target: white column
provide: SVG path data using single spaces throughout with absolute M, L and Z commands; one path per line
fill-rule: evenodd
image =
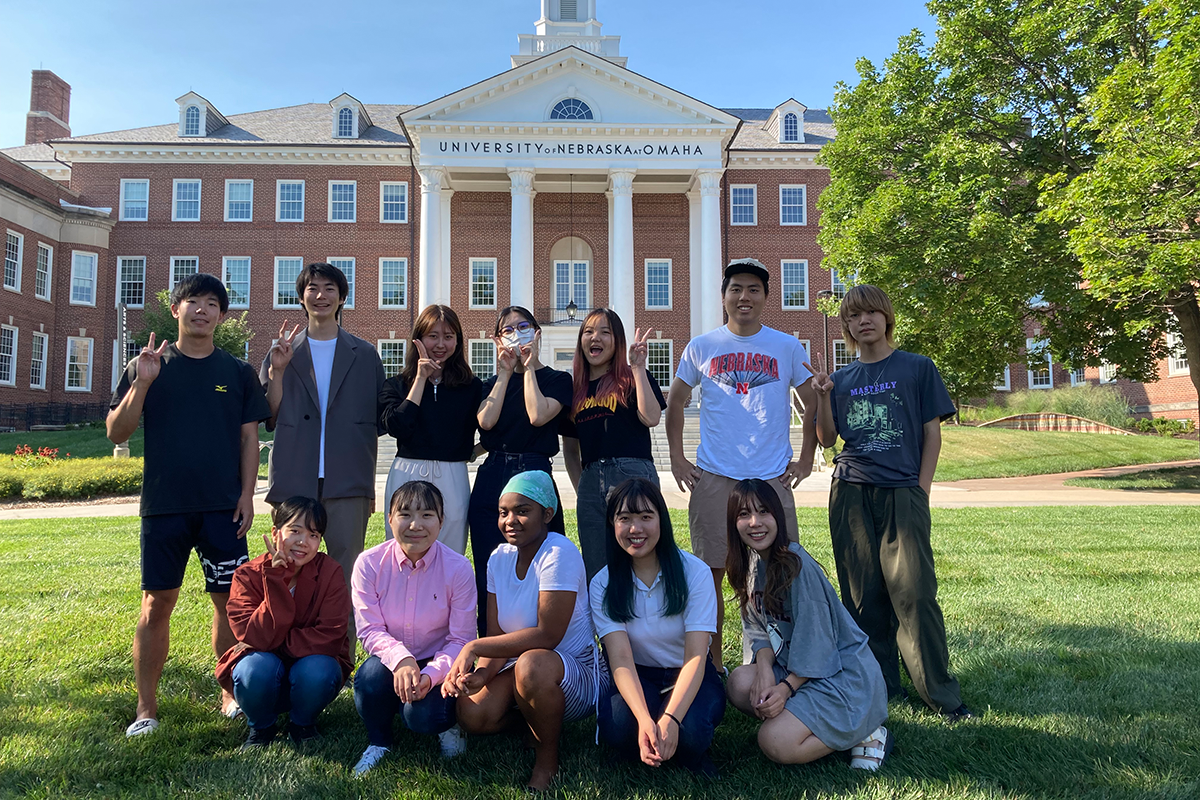
M 607 203 L 607 249 L 608 253 L 607 268 L 610 284 L 610 294 L 606 307 L 611 307 L 612 302 L 611 297 L 611 276 L 613 275 L 615 262 L 613 235 L 614 221 L 613 212 L 614 208 L 613 197 L 613 192 L 610 190 L 606 190 L 605 195 Z M 599 306 L 597 302 L 593 301 L 593 306 Z
M 445 180 L 445 170 L 441 167 L 421 167 L 418 171 L 421 178 L 421 190 L 418 289 L 418 312 L 437 300 L 439 292 L 439 279 L 441 268 L 441 203 L 442 185 Z
M 701 196 L 698 189 L 694 188 L 686 194 L 689 211 L 689 289 L 690 337 L 694 338 L 704 332 L 702 326 L 701 278 Z
M 440 209 L 441 219 L 441 245 L 440 250 L 441 260 L 434 302 L 451 306 L 451 201 L 455 191 L 451 189 L 443 189 L 441 193 Z
M 535 172 L 532 168 L 509 168 L 508 172 L 511 182 L 510 277 L 510 304 L 523 306 L 536 314 L 533 269 L 533 199 L 536 193 L 533 187 Z
M 609 279 L 609 307 L 618 314 L 624 325 L 627 337 L 631 337 L 635 330 L 635 276 L 633 232 L 633 212 L 632 201 L 635 170 L 615 170 L 610 172 L 610 178 L 613 198 L 611 220 L 612 242 Z
M 714 330 L 723 324 L 723 309 L 720 293 L 721 279 L 720 181 L 722 170 L 704 170 L 698 172 L 700 188 L 700 290 L 701 311 L 700 318 L 702 333 Z

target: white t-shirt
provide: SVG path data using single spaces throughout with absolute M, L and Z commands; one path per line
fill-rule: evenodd
M 333 363 L 337 339 L 325 340 L 308 339 L 313 364 L 321 418 L 318 477 L 324 478 L 326 417 L 332 373 Z
M 571 591 L 576 593 L 575 604 L 571 619 L 563 638 L 556 650 L 571 656 L 578 656 L 593 645 L 593 629 L 589 610 L 585 568 L 581 554 L 574 544 L 562 534 L 550 532 L 534 557 L 523 580 L 517 579 L 516 570 L 518 551 L 514 545 L 502 543 L 492 552 L 487 565 L 487 591 L 496 595 L 499 626 L 506 633 L 537 626 L 539 591 Z
M 790 390 L 806 381 L 812 373 L 802 365 L 809 360 L 808 353 L 797 338 L 765 326 L 752 336 L 735 336 L 726 325 L 689 341 L 675 375 L 690 386 L 700 385 L 700 441 L 696 465 L 708 472 L 739 480 L 748 478 L 771 479 L 783 474 L 792 457 L 789 430 L 792 404 Z
M 671 617 L 665 616 L 666 594 L 661 571 L 649 588 L 637 576 L 633 576 L 633 618 L 624 624 L 611 619 L 604 610 L 604 597 L 609 578 L 609 567 L 603 567 L 591 581 L 590 601 L 592 617 L 599 638 L 617 631 L 625 631 L 629 638 L 635 664 L 650 667 L 677 669 L 683 666 L 685 658 L 685 633 L 695 631 L 716 632 L 717 600 L 711 569 L 696 556 L 680 550 L 688 588 L 688 600 L 682 613 Z

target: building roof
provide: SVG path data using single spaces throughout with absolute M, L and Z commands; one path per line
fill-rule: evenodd
M 836 134 L 832 120 L 827 111 L 823 109 L 807 109 L 804 114 L 803 127 L 804 141 L 799 143 L 792 142 L 782 143 L 763 127 L 775 110 L 774 108 L 732 108 L 723 110 L 745 121 L 730 146 L 730 150 L 816 150 L 832 141 Z
M 178 122 L 155 126 L 72 137 L 55 141 L 78 143 L 183 144 L 262 144 L 332 145 L 349 148 L 356 145 L 377 146 L 394 146 L 408 144 L 397 118 L 400 113 L 414 107 L 410 105 L 364 104 L 375 124 L 368 128 L 356 139 L 335 138 L 333 134 L 332 113 L 329 103 L 311 103 L 300 105 L 227 116 L 229 124 L 217 129 L 209 137 L 180 137 Z
M 9 148 L 0 149 L 0 152 L 16 161 L 24 163 L 35 162 L 55 162 L 55 151 L 50 145 L 43 143 L 36 143 Z

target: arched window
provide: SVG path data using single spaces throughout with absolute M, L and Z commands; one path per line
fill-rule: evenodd
M 201 136 L 200 124 L 201 116 L 200 109 L 196 106 L 189 106 L 185 112 L 184 136 Z
M 585 103 L 575 98 L 567 98 L 556 104 L 552 110 L 550 115 L 550 119 L 576 120 L 589 120 L 593 119 L 593 114 L 589 106 Z
M 355 136 L 354 122 L 354 111 L 349 107 L 344 107 L 339 110 L 338 114 L 337 137 L 352 138 Z
M 799 126 L 797 114 L 789 112 L 784 116 L 783 125 L 783 142 L 799 142 Z

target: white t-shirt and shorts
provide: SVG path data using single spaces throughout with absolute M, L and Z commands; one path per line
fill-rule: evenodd
M 523 581 L 516 576 L 517 547 L 504 542 L 494 550 L 487 563 L 487 591 L 496 595 L 498 619 L 501 630 L 506 633 L 536 626 L 540 591 L 571 591 L 576 593 L 575 604 L 566 632 L 555 650 L 564 664 L 564 678 L 560 684 L 565 698 L 564 721 L 578 720 L 593 712 L 598 695 L 600 679 L 597 668 L 594 634 L 589 606 L 585 570 L 582 557 L 576 546 L 562 534 L 550 532 L 534 557 Z M 517 661 L 514 657 L 503 669 L 509 669 Z
M 789 436 L 792 408 L 791 390 L 812 377 L 804 363 L 810 361 L 807 351 L 797 338 L 765 326 L 752 336 L 736 336 L 726 325 L 691 340 L 683 353 L 675 376 L 691 387 L 700 386 L 700 442 L 695 463 L 702 473 L 689 498 L 689 523 L 693 552 L 711 568 L 724 568 L 727 549 L 727 501 L 736 481 L 755 477 L 767 481 L 777 492 L 789 517 L 787 528 L 790 541 L 797 541 L 794 498 L 790 487 L 778 482 L 793 457 Z

